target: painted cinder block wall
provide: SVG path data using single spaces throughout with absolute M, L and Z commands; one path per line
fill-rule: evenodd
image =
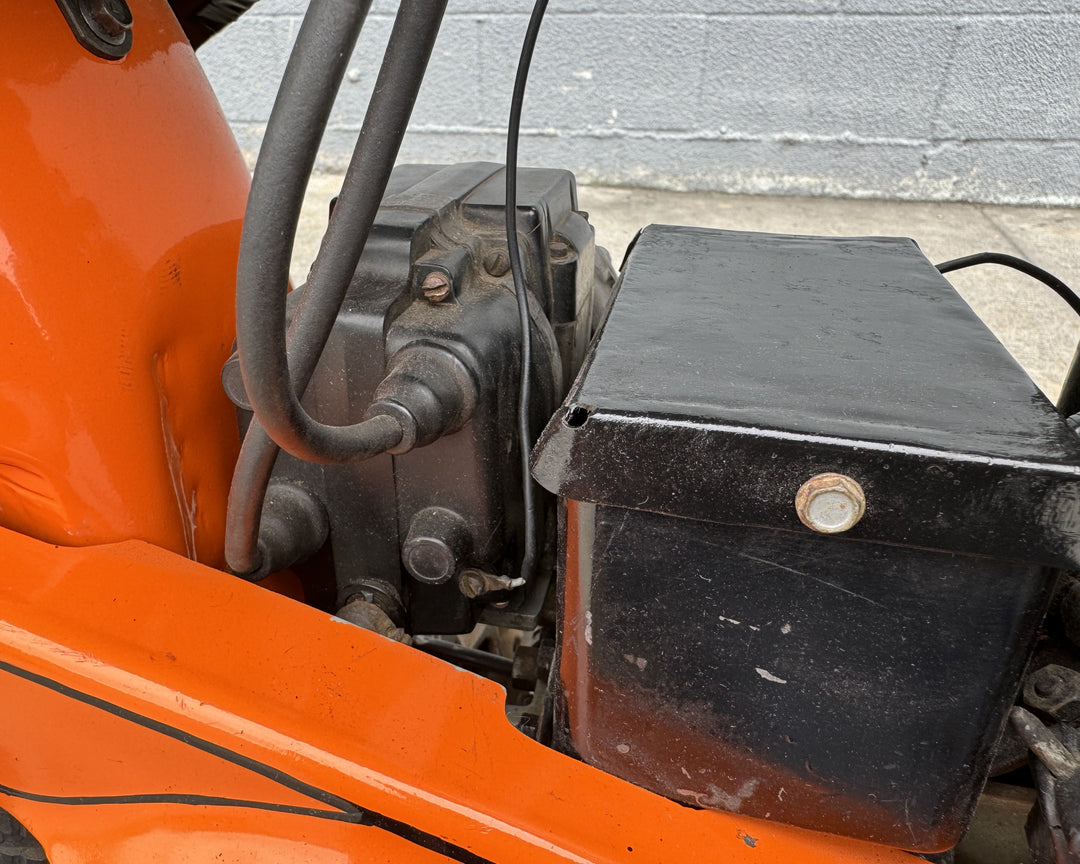
M 1073 205 L 1080 202 L 1080 0 L 727 0 L 552 0 L 537 48 L 524 111 L 521 163 L 572 168 L 583 181 L 687 190 Z M 401 160 L 443 162 L 477 159 L 501 161 L 514 68 L 531 4 L 528 0 L 451 0 Z M 243 148 L 255 154 L 306 0 L 260 0 L 250 13 L 198 52 Z M 323 168 L 342 168 L 348 159 L 392 21 L 394 3 L 376 0 L 335 108 L 319 161 Z

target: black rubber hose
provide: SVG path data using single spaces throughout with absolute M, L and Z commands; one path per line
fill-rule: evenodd
M 225 558 L 229 571 L 253 580 L 264 578 L 270 572 L 262 565 L 270 563 L 258 545 L 258 539 L 265 496 L 279 449 L 260 426 L 253 418 L 244 439 L 231 483 L 227 507 L 225 541 Z
M 265 293 L 285 295 L 294 236 L 306 187 L 326 123 L 370 5 L 370 0 L 311 0 L 289 59 L 266 130 L 249 195 L 238 264 L 237 321 L 258 317 Z M 256 546 L 263 501 L 278 449 L 256 420 L 252 421 L 245 437 L 231 484 L 228 506 L 225 551 L 227 564 L 235 573 L 246 574 L 259 570 L 261 558 Z M 241 297 L 240 285 L 247 286 L 249 296 Z
M 316 421 L 301 407 L 299 395 L 306 387 L 334 323 L 357 266 L 388 181 L 440 27 L 447 0 L 402 0 L 362 128 L 336 205 L 289 330 L 286 351 L 285 316 L 285 287 L 299 204 L 281 214 L 279 197 L 293 205 L 293 189 L 302 188 L 315 156 L 311 153 L 301 182 L 294 177 L 300 171 L 298 145 L 321 132 L 281 132 L 268 143 L 274 147 L 261 176 L 257 165 L 244 228 L 237 291 L 237 336 L 239 358 L 246 392 L 261 426 L 276 444 L 299 458 L 315 462 L 341 462 L 383 453 L 400 440 L 401 430 L 392 419 L 380 415 L 350 426 L 329 426 Z M 289 109 L 315 95 L 286 78 L 271 116 L 271 125 L 282 106 Z M 289 128 L 301 127 L 312 110 L 297 107 Z
M 522 109 L 528 74 L 536 41 L 548 0 L 536 0 L 527 29 L 517 68 L 508 125 L 505 176 L 505 220 L 508 250 L 520 319 L 521 362 L 518 413 L 518 434 L 521 453 L 525 545 L 520 572 L 522 579 L 529 580 L 535 565 L 537 549 L 536 542 L 536 504 L 529 462 L 531 448 L 530 417 L 531 339 L 527 289 L 522 266 L 517 226 L 517 173 L 518 143 Z
M 1076 314 L 1080 315 L 1080 299 L 1074 291 L 1060 279 L 1047 271 L 1023 259 L 1003 253 L 984 252 L 955 259 L 936 265 L 938 270 L 943 274 L 973 266 L 985 264 L 996 264 L 1012 268 L 1036 279 L 1049 287 L 1064 300 Z
M 237 324 L 241 358 L 254 326 L 269 329 L 275 339 L 275 348 L 285 356 L 284 308 L 293 242 L 307 185 L 327 121 L 370 4 L 370 0 L 311 0 L 294 45 L 270 116 L 254 172 L 246 209 L 239 254 L 237 278 Z M 261 370 L 241 360 L 246 392 L 251 393 L 252 378 L 262 378 L 268 370 Z M 271 322 L 270 308 L 277 314 Z
M 1023 259 L 1002 253 L 984 252 L 951 260 L 937 265 L 937 269 L 943 274 L 968 267 L 985 264 L 996 264 L 1012 268 L 1036 279 L 1050 288 L 1069 305 L 1076 315 L 1080 315 L 1080 297 L 1062 280 L 1045 270 Z M 1070 417 L 1080 411 L 1080 346 L 1078 346 L 1073 356 L 1055 406 L 1063 416 Z
M 358 262 L 381 200 L 446 5 L 442 2 L 403 2 L 343 187 L 288 335 L 289 394 L 293 398 L 307 387 Z M 247 241 L 249 220 L 256 220 L 249 245 L 241 248 L 241 268 L 248 263 L 250 303 L 240 298 L 240 276 L 238 272 L 238 334 L 244 321 L 245 335 L 256 337 L 256 350 L 272 348 L 266 341 L 275 339 L 280 362 L 284 337 L 284 294 L 300 202 L 334 98 L 360 27 L 348 16 L 345 24 L 356 29 L 346 44 L 342 33 L 338 49 L 330 50 L 334 66 L 317 77 L 306 70 L 316 60 L 307 54 L 329 44 L 333 22 L 323 19 L 328 0 L 314 0 L 302 27 L 269 123 L 252 187 L 258 183 L 262 210 L 253 208 L 250 197 L 243 235 Z M 280 447 L 260 424 L 257 409 L 244 440 L 231 485 L 228 508 L 225 553 L 228 566 L 234 573 L 262 575 L 258 539 L 263 500 Z M 377 416 L 363 423 L 369 451 L 353 456 L 372 455 L 392 448 L 401 439 L 401 426 L 390 417 Z M 406 78 L 412 95 L 407 98 L 406 115 L 391 131 L 378 123 L 396 119 L 389 102 L 401 95 L 388 84 L 411 57 L 418 68 Z M 315 304 L 309 300 L 324 283 L 331 282 L 332 295 Z M 245 374 L 245 388 L 254 405 L 252 385 L 262 382 L 257 370 L 253 382 Z M 260 291 L 260 279 L 282 286 L 280 293 Z M 357 163 L 379 157 L 378 176 L 372 179 L 372 169 Z M 418 17 L 424 34 L 417 55 L 414 34 Z M 282 166 L 258 167 L 271 158 L 282 160 Z M 312 15 L 314 35 L 305 36 L 304 29 Z M 378 154 L 389 134 L 390 153 Z M 248 358 L 248 368 L 256 370 L 259 363 Z M 283 196 L 282 207 L 275 204 L 274 194 Z M 302 88 L 311 86 L 316 89 L 307 95 Z M 296 112 L 296 123 L 290 122 L 290 112 Z M 266 258 L 252 254 L 256 247 Z

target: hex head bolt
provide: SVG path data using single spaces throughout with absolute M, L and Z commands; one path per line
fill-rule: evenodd
M 795 498 L 796 511 L 801 523 L 819 533 L 829 534 L 840 533 L 848 530 L 858 523 L 864 514 L 866 505 L 865 493 L 857 482 L 846 475 L 830 472 L 813 476 L 801 486 Z

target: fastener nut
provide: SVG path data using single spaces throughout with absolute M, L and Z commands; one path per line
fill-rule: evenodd
M 866 503 L 865 494 L 858 483 L 846 475 L 830 472 L 814 476 L 802 485 L 795 498 L 796 512 L 801 522 L 814 531 L 827 534 L 840 533 L 848 530 L 858 523 L 864 514 Z
M 553 259 L 560 260 L 566 259 L 571 255 L 573 250 L 566 242 L 559 240 L 555 240 L 550 244 L 549 249 L 550 254 Z
M 90 0 L 83 6 L 83 14 L 91 28 L 101 37 L 114 41 L 122 40 L 126 33 L 132 28 L 133 18 L 129 8 L 124 0 Z

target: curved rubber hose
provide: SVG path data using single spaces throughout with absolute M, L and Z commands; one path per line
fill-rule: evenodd
M 1003 253 L 984 252 L 944 262 L 936 266 L 942 274 L 982 264 L 996 264 L 1012 268 L 1038 280 L 1050 288 L 1064 300 L 1076 314 L 1080 315 L 1080 296 L 1063 281 L 1047 271 L 1023 259 Z M 1080 411 L 1080 346 L 1078 346 L 1071 361 L 1055 406 L 1063 416 L 1070 417 Z
M 246 338 L 265 353 L 267 339 L 277 340 L 277 354 L 283 355 L 284 290 L 270 292 L 271 319 L 267 319 L 261 279 L 280 286 L 287 284 L 291 247 L 304 190 L 330 110 L 364 16 L 337 19 L 335 9 L 329 20 L 322 14 L 335 4 L 326 0 L 314 0 L 302 26 L 267 131 L 253 183 L 254 205 L 250 197 L 240 267 L 245 279 L 238 274 L 238 336 L 242 325 Z M 289 397 L 306 389 L 353 275 L 388 179 L 407 119 L 391 132 L 392 153 L 380 162 L 385 178 L 373 188 L 363 186 L 371 179 L 358 161 L 371 158 L 371 150 L 385 145 L 386 128 L 375 128 L 387 112 L 369 109 L 338 202 L 309 279 L 305 300 L 328 279 L 338 279 L 334 295 L 319 304 L 305 303 L 298 309 L 288 336 Z M 260 424 L 258 407 L 243 443 L 230 490 L 225 550 L 228 567 L 237 574 L 258 573 L 262 564 L 258 541 L 264 497 L 280 447 Z M 408 79 L 413 95 L 407 100 L 409 114 L 445 7 L 445 1 L 432 4 L 402 3 L 371 103 L 394 98 L 386 80 L 410 56 L 400 34 L 422 16 L 425 51 L 416 59 L 420 72 Z M 383 453 L 401 441 L 401 427 L 391 418 L 379 415 L 363 423 L 366 449 L 355 456 Z M 308 53 L 326 50 L 334 61 L 316 75 L 308 71 L 313 62 Z M 245 388 L 255 404 L 251 387 L 262 379 L 245 374 Z M 329 45 L 335 22 L 343 20 L 337 43 Z M 367 9 L 371 2 L 345 5 Z M 284 199 L 280 208 L 273 200 L 276 194 Z M 247 367 L 257 369 L 258 360 L 253 364 L 249 354 Z M 263 160 L 285 160 L 279 167 Z M 269 332 L 262 328 L 268 321 L 274 325 Z M 353 246 L 342 256 L 341 246 Z M 246 292 L 241 300 L 241 280 Z M 249 232 L 249 220 L 256 221 Z
M 237 339 L 241 370 L 246 390 L 257 419 L 273 441 L 296 457 L 315 462 L 341 462 L 375 455 L 388 449 L 384 420 L 377 417 L 349 426 L 329 426 L 316 421 L 301 406 L 299 397 L 314 370 L 350 284 L 389 179 L 444 13 L 447 0 L 402 0 L 383 62 L 342 189 L 292 322 L 286 351 L 285 289 L 292 241 L 300 205 L 294 206 L 295 145 L 306 137 L 304 132 L 285 131 L 263 140 L 263 151 L 271 147 L 263 174 L 256 168 L 243 237 L 237 291 Z M 283 87 L 270 119 L 300 103 L 290 126 L 301 126 L 305 123 L 304 90 L 291 93 Z M 278 197 L 285 197 L 288 209 L 281 214 Z
M 264 292 L 270 291 L 284 295 L 288 284 L 288 269 L 303 197 L 325 126 L 370 5 L 370 0 L 311 0 L 283 75 L 257 163 L 247 206 L 238 266 L 237 318 L 247 320 L 258 314 Z M 259 570 L 261 562 L 257 541 L 264 496 L 279 449 L 253 419 L 241 447 L 229 494 L 225 543 L 225 560 L 233 573 L 246 574 Z M 240 297 L 240 283 L 259 289 L 252 297 Z

